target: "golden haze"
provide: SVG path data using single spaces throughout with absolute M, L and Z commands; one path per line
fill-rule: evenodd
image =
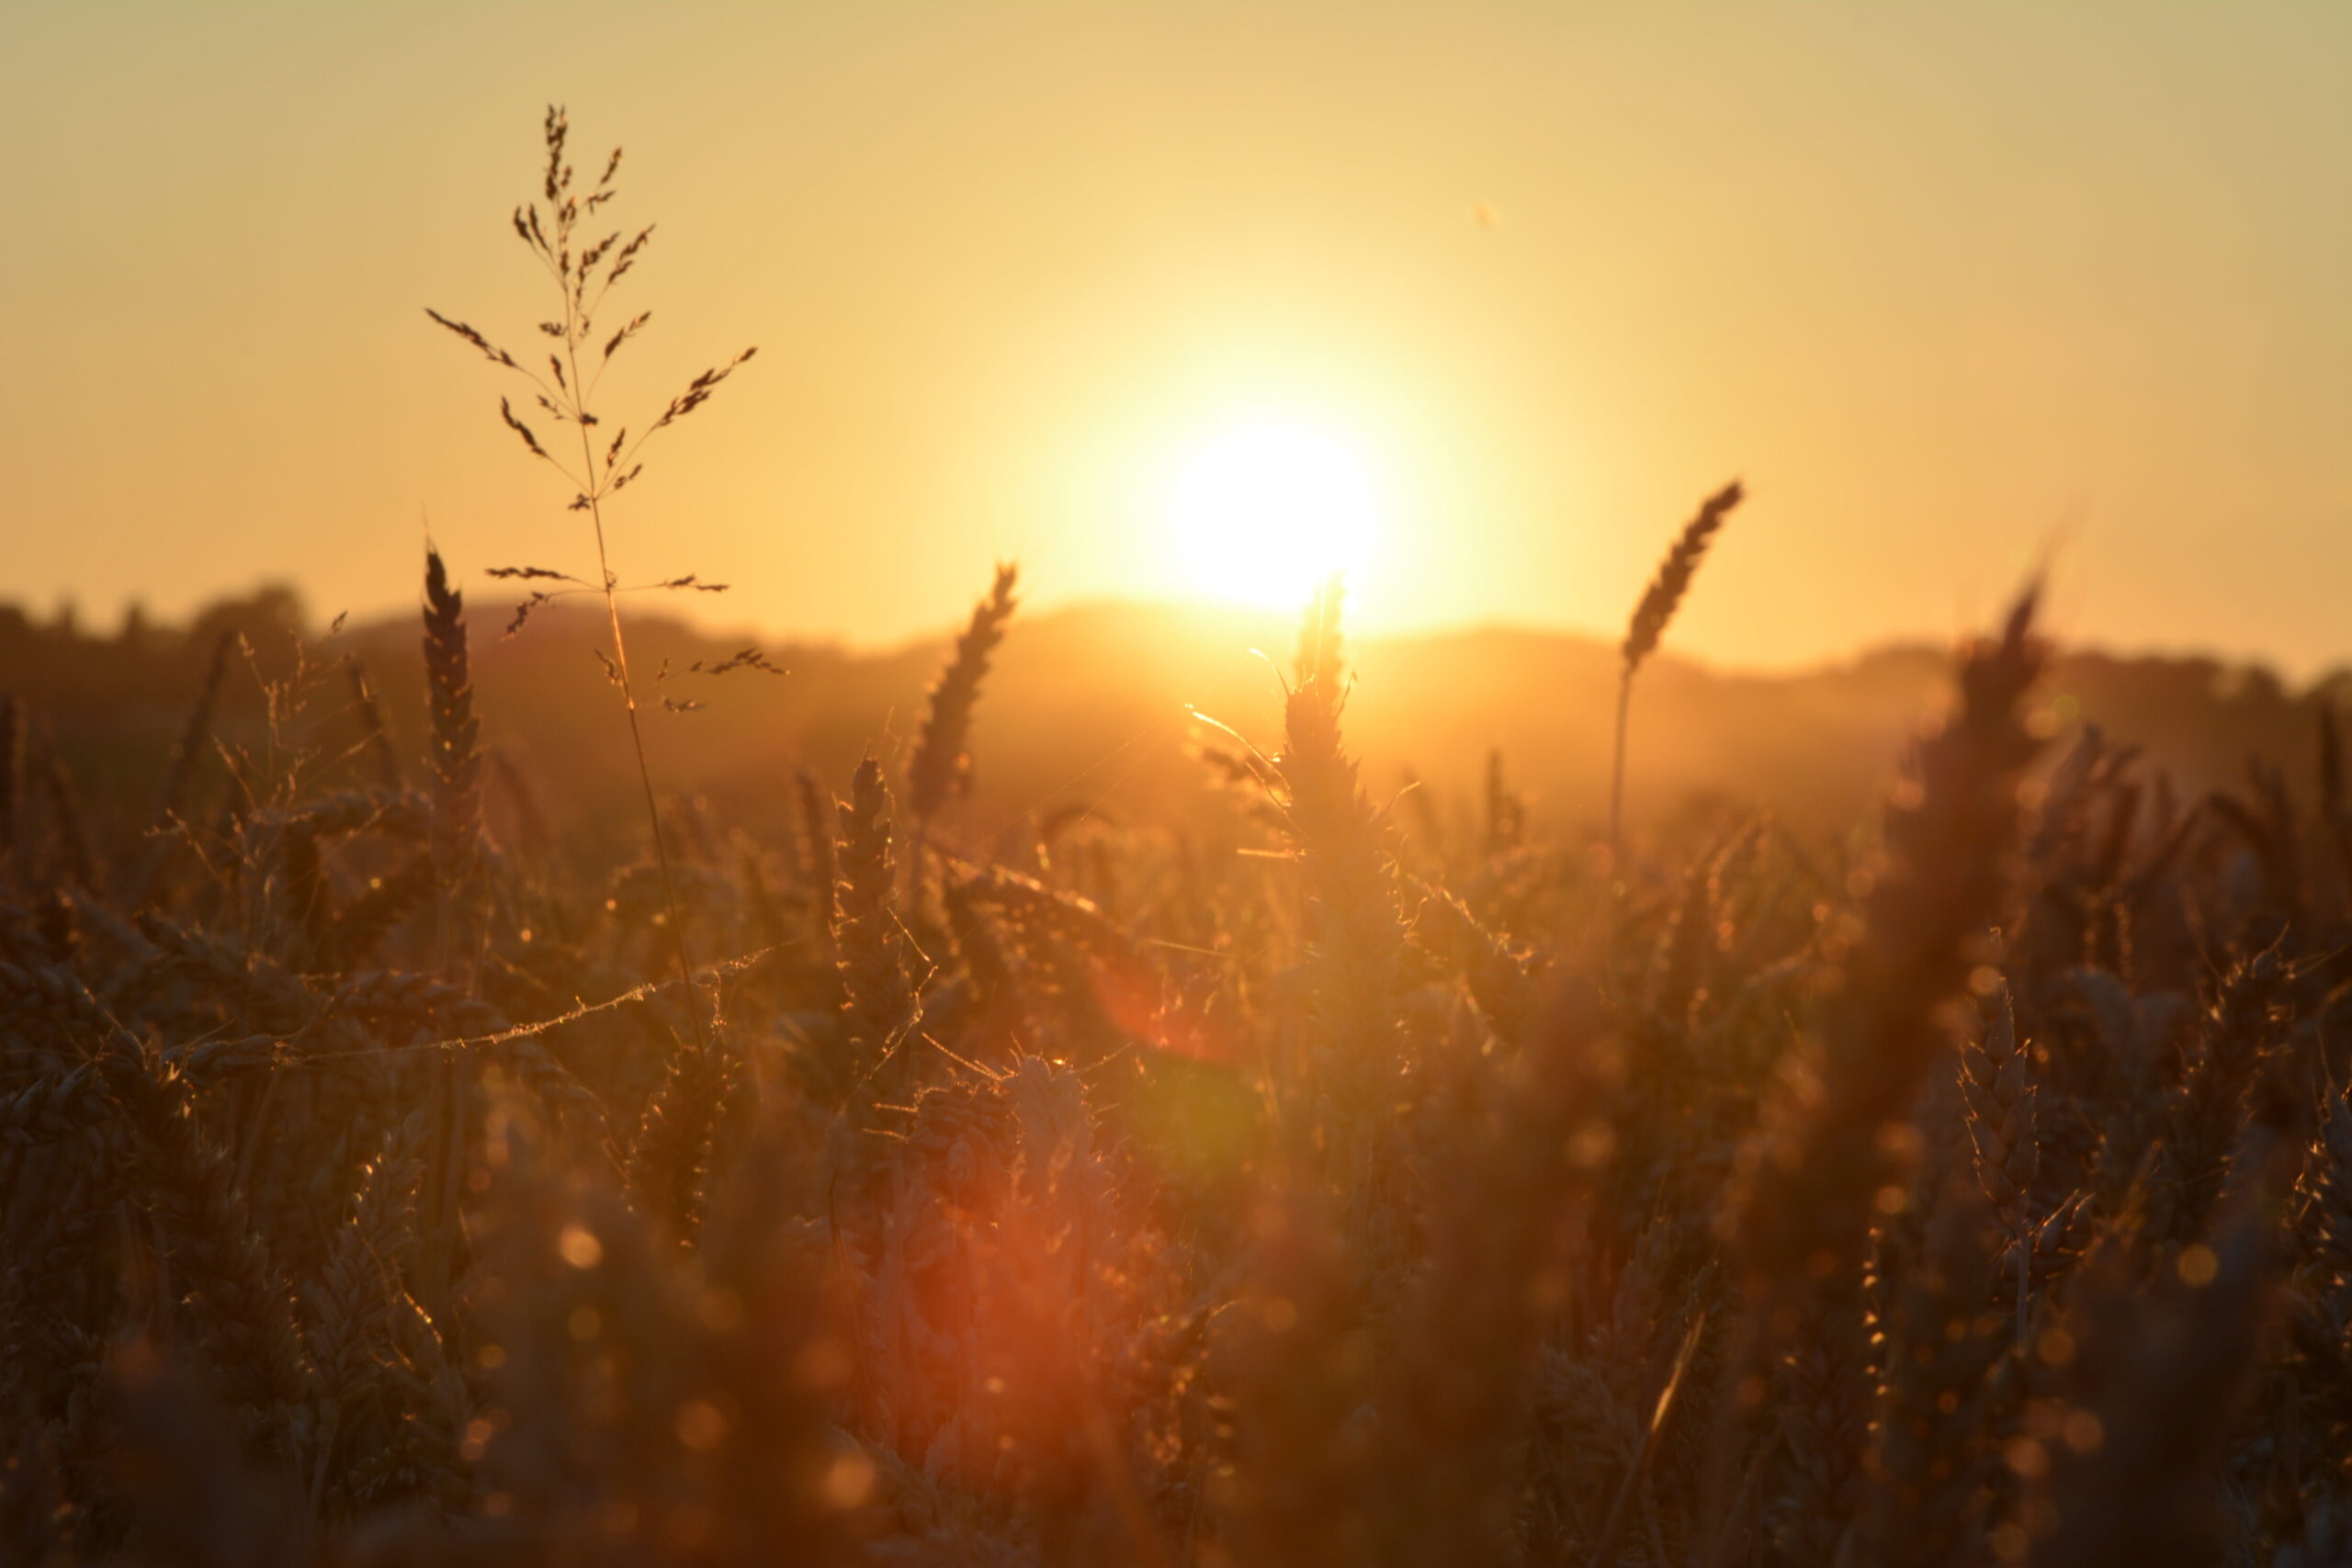
M 629 146 L 622 220 L 662 220 L 643 279 L 662 312 L 622 394 L 647 401 L 742 339 L 766 351 L 725 408 L 651 472 L 620 533 L 623 570 L 732 581 L 723 618 L 870 643 L 946 624 L 994 558 L 1019 557 L 1037 604 L 1196 591 L 1202 571 L 1167 525 L 1169 476 L 1264 410 L 1376 458 L 1383 540 L 1357 599 L 1371 630 L 1499 621 L 1606 628 L 1694 493 L 1738 471 L 1756 493 L 1729 569 L 1690 605 L 1680 646 L 1697 655 L 1777 665 L 1973 622 L 2047 547 L 2064 547 L 2059 618 L 2075 637 L 2252 652 L 2315 671 L 2343 651 L 2335 583 L 2352 563 L 2352 208 L 2341 197 L 2352 148 L 2352 13 L 2327 7 L 1030 7 L 67 6 L 0 6 L 0 205 L 17 239 L 0 249 L 12 338 L 0 374 L 13 581 L 107 618 L 130 597 L 174 615 L 276 564 L 325 613 L 404 605 L 424 517 L 457 564 L 580 564 L 581 540 L 417 309 L 430 301 L 527 334 L 537 278 L 500 225 L 528 187 L 537 106 L 568 101 L 583 142 Z

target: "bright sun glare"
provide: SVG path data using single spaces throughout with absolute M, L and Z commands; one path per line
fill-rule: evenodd
M 1182 458 L 1170 472 L 1164 506 L 1180 558 L 1193 591 L 1213 598 L 1287 608 L 1302 604 L 1320 579 L 1336 570 L 1346 574 L 1351 591 L 1360 587 L 1385 520 L 1385 499 L 1374 468 L 1359 447 L 1328 429 L 1285 417 L 1257 416 L 1227 425 Z

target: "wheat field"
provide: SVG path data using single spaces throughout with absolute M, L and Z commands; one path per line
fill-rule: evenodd
M 438 552 L 422 578 L 425 708 L 397 724 L 329 635 L 267 671 L 261 738 L 220 739 L 220 694 L 243 665 L 232 633 L 189 655 L 190 708 L 146 807 L 85 800 L 30 704 L 0 707 L 0 1556 L 21 1564 L 840 1563 L 1226 1566 L 2352 1564 L 2351 798 L 2333 708 L 2312 709 L 2315 766 L 2257 761 L 2248 789 L 2188 793 L 2120 736 L 2053 720 L 2034 588 L 1950 658 L 1949 694 L 1834 858 L 1764 813 L 1629 814 L 1615 798 L 1645 740 L 1640 680 L 1744 492 L 1715 492 L 1629 602 L 1606 828 L 1539 818 L 1497 764 L 1475 815 L 1451 822 L 1367 781 L 1350 737 L 1345 590 L 1335 580 L 1304 611 L 1276 737 L 1261 745 L 1204 721 L 1193 761 L 1219 803 L 1212 823 L 1120 823 L 1064 803 L 1009 818 L 974 808 L 994 654 L 1021 630 L 1017 571 L 997 573 L 912 719 L 847 772 L 777 772 L 755 820 L 726 821 L 674 789 L 639 705 L 696 706 L 629 656 L 605 536 L 637 450 L 584 376 L 645 323 L 597 311 L 643 247 L 596 233 L 614 177 L 574 179 L 562 116 L 549 112 L 543 186 L 514 224 L 561 294 L 546 379 L 500 413 L 531 459 L 564 469 L 582 570 L 498 568 L 529 599 L 482 622 Z M 475 649 L 571 594 L 597 607 L 610 690 L 582 676 L 642 800 L 587 829 L 548 814 L 475 712 Z M 636 440 L 695 413 L 749 352 L 694 380 Z M 458 317 L 435 317 L 507 376 L 541 372 Z M 752 647 L 696 674 L 796 680 Z

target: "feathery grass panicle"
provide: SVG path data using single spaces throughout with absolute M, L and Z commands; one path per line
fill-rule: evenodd
M 697 411 L 727 378 L 757 353 L 752 346 L 696 376 L 633 441 L 625 423 L 605 439 L 605 416 L 594 400 L 608 366 L 650 319 L 641 310 L 600 342 L 596 320 L 609 293 L 633 266 L 653 232 L 650 224 L 623 244 L 617 230 L 597 240 L 579 229 L 618 196 L 613 182 L 622 160 L 616 147 L 594 185 L 579 188 L 568 156 L 569 119 L 561 106 L 548 105 L 542 131 L 547 161 L 541 189 L 545 209 L 536 201 L 515 209 L 511 227 L 558 287 L 560 316 L 538 326 L 550 344 L 544 376 L 469 324 L 427 308 L 428 317 L 503 371 L 524 378 L 540 412 L 577 434 L 577 468 L 556 455 L 503 396 L 499 414 L 533 457 L 554 468 L 573 493 L 568 510 L 588 514 L 597 558 L 597 582 L 583 588 L 572 575 L 534 568 L 506 569 L 509 576 L 559 579 L 602 596 L 612 640 L 608 669 L 620 692 L 649 829 L 667 907 L 667 929 L 689 1021 L 698 1046 L 708 1046 L 659 801 L 645 742 L 618 604 L 622 583 L 611 566 L 605 508 L 642 474 L 641 450 L 650 438 Z M 687 573 L 648 585 L 658 589 L 717 592 L 723 588 Z M 525 604 L 509 633 L 519 627 L 532 607 L 559 595 L 543 592 Z
M 989 596 L 977 604 L 951 658 L 929 694 L 927 711 L 907 771 L 908 809 L 918 822 L 928 824 L 955 798 L 969 791 L 969 736 L 972 716 L 991 654 L 1001 641 L 1015 608 L 1016 566 L 999 565 Z

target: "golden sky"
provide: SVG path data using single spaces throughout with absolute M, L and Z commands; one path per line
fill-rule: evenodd
M 506 219 L 535 189 L 540 107 L 568 102 L 581 161 L 628 145 L 615 226 L 661 225 L 627 303 L 655 315 L 609 394 L 621 419 L 746 343 L 762 355 L 662 448 L 613 514 L 620 571 L 730 581 L 724 620 L 878 643 L 957 617 L 1002 556 L 1022 560 L 1035 602 L 1282 588 L 1267 563 L 1299 554 L 1266 494 L 1361 522 L 1363 615 L 1390 628 L 1498 621 L 1615 630 L 1669 535 L 1702 496 L 1736 473 L 1752 488 L 1672 637 L 1682 652 L 1782 665 L 1977 620 L 2034 559 L 2057 551 L 2063 629 L 2107 644 L 2256 652 L 2306 672 L 2352 655 L 2352 6 L 638 5 L 0 4 L 1 594 L 109 620 L 133 596 L 164 614 L 273 575 L 298 581 L 319 615 L 412 604 L 423 520 L 458 567 L 594 560 L 567 497 L 498 424 L 493 374 L 429 326 L 427 304 L 525 345 L 544 287 Z

